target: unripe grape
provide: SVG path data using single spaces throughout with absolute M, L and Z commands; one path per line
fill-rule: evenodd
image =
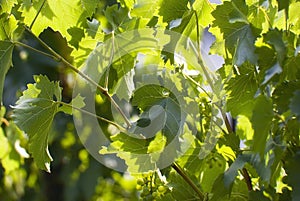
M 156 198 L 160 195 L 156 192 L 153 192 L 152 194 L 153 198 Z
M 141 189 L 142 191 L 142 186 L 140 185 L 136 185 L 136 190 L 140 191 Z
M 158 187 L 158 191 L 162 193 L 163 192 L 167 189 L 165 187 L 161 185 L 161 186 Z
M 143 186 L 144 184 L 144 180 L 142 178 L 138 178 L 140 179 L 137 179 L 137 184 Z

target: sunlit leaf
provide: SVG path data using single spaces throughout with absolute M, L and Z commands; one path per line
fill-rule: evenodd
M 0 41 L 0 106 L 1 106 L 3 90 L 5 77 L 9 69 L 12 65 L 12 55 L 14 47 L 14 44 L 8 41 Z
M 65 1 L 61 0 L 42 0 L 44 1 L 23 2 L 23 3 L 19 10 L 24 18 L 24 22 L 28 27 L 32 27 L 31 29 L 34 34 L 39 35 L 45 29 L 49 27 L 55 31 L 59 31 L 63 37 L 67 38 L 69 41 L 71 38 L 67 30 L 74 26 L 78 27 L 82 27 L 83 24 L 86 23 L 86 18 L 90 16 L 90 15 L 97 5 L 97 1 L 89 2 L 77 0 L 69 0 Z
M 14 15 L 10 15 L 4 14 L 0 16 L 0 40 L 9 40 L 14 39 L 14 33 L 18 27 L 18 22 L 15 18 Z
M 10 13 L 10 12 L 15 4 L 19 3 L 18 2 L 17 0 L 1 0 L 0 3 L 1 10 L 0 10 L 1 12 L 5 12 Z

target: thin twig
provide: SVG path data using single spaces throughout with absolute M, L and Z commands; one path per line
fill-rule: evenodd
M 14 41 L 14 44 L 17 45 L 21 46 L 36 52 L 43 55 L 55 60 L 57 59 L 56 57 L 51 54 L 49 54 L 47 53 L 32 47 L 28 45 L 18 41 Z
M 2 122 L 7 126 L 9 126 L 9 124 L 8 120 L 2 117 L 1 119 L 1 123 Z
M 105 118 L 99 116 L 90 112 L 77 107 L 67 103 L 59 101 L 60 102 L 56 102 L 58 103 L 72 108 L 86 114 L 96 118 L 100 120 L 108 123 L 113 125 L 119 129 L 120 131 L 125 133 L 127 132 L 125 128 L 118 124 Z

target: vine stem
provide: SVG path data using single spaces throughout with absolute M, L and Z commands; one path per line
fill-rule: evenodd
M 246 168 L 243 168 L 242 171 L 241 171 L 246 183 L 248 190 L 248 191 L 252 191 L 253 190 L 252 181 L 251 183 L 251 178 Z
M 25 25 L 25 29 L 38 40 L 38 42 L 52 54 L 54 59 L 58 61 L 58 62 L 62 62 L 64 64 L 72 70 L 79 75 L 84 79 L 96 87 L 100 92 L 106 96 L 111 103 L 117 110 L 122 116 L 124 120 L 128 127 L 132 126 L 131 125 L 131 123 L 122 110 L 112 97 L 108 92 L 108 89 L 101 86 L 93 80 L 90 77 L 83 73 L 70 63 L 64 58 L 55 51 L 42 40 L 38 37 L 26 26 Z M 46 52 L 44 55 L 47 54 Z
M 57 58 L 51 54 L 49 54 L 47 53 L 32 47 L 28 45 L 18 41 L 16 41 L 12 42 L 16 45 L 24 47 L 38 53 L 48 57 L 52 59 L 56 60 Z
M 172 167 L 188 184 L 189 184 L 193 189 L 197 194 L 199 197 L 201 201 L 205 200 L 204 199 L 204 195 L 203 194 L 190 178 L 189 178 L 178 164 L 174 163 L 173 162 Z

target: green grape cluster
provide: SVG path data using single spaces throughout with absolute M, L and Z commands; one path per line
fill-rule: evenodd
M 166 194 L 170 192 L 170 190 L 166 183 L 165 183 L 160 179 L 156 173 L 151 173 L 147 174 L 143 174 L 141 178 L 140 176 L 137 180 L 136 190 L 140 191 L 140 200 L 146 201 L 151 200 L 151 201 L 158 200 L 162 200 L 160 199 L 166 195 Z

